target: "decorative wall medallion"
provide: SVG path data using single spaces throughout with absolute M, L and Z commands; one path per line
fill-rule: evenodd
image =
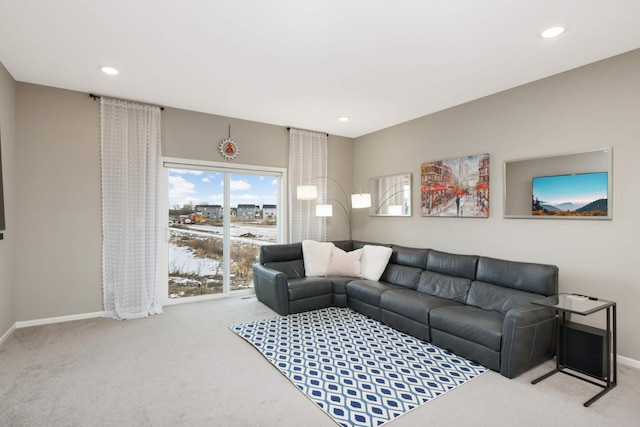
M 232 160 L 236 158 L 239 150 L 237 145 L 235 141 L 230 138 L 226 138 L 221 141 L 219 145 L 219 149 L 222 156 L 228 160 Z
M 231 138 L 230 125 L 228 126 L 229 131 L 228 138 L 222 140 L 219 145 L 219 150 L 221 154 L 224 158 L 228 160 L 232 160 L 236 158 L 238 154 L 239 150 L 237 143 Z

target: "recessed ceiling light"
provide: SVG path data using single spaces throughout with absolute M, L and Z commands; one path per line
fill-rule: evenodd
M 540 36 L 547 39 L 556 37 L 560 35 L 566 30 L 566 26 L 562 25 L 555 25 L 550 27 L 549 27 L 544 30 L 540 33 Z
M 350 118 L 346 116 L 342 116 L 337 119 L 342 122 L 346 122 L 350 120 Z
M 111 67 L 103 66 L 105 67 L 101 67 L 101 71 L 102 71 L 107 74 L 111 75 L 115 75 L 119 74 L 119 71 L 116 69 L 112 67 Z

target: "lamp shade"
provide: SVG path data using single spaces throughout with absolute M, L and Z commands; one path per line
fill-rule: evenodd
M 297 200 L 312 200 L 317 199 L 317 186 L 313 185 L 298 185 L 297 188 Z
M 353 209 L 367 208 L 371 206 L 371 195 L 367 193 L 361 193 L 359 194 L 352 194 L 351 197 L 351 204 Z
M 321 217 L 331 217 L 332 215 L 332 205 L 328 204 L 317 204 L 316 207 L 316 216 Z

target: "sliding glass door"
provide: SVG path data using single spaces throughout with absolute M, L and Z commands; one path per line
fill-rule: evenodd
M 250 292 L 253 288 L 252 265 L 257 261 L 261 245 L 282 242 L 282 215 L 284 211 L 282 201 L 283 171 L 268 169 L 229 168 L 212 164 L 190 164 L 165 162 L 168 189 L 167 274 L 166 296 L 171 300 L 191 299 L 243 291 Z

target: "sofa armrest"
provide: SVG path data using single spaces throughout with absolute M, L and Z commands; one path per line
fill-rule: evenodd
M 288 285 L 286 275 L 280 271 L 266 267 L 261 264 L 257 263 L 253 265 L 253 281 L 257 299 L 281 315 L 285 315 L 289 314 Z
M 556 317 L 553 309 L 532 305 L 515 308 L 507 312 L 503 325 L 500 369 L 500 373 L 508 378 L 513 378 L 531 368 L 553 357 L 555 353 L 556 335 Z

